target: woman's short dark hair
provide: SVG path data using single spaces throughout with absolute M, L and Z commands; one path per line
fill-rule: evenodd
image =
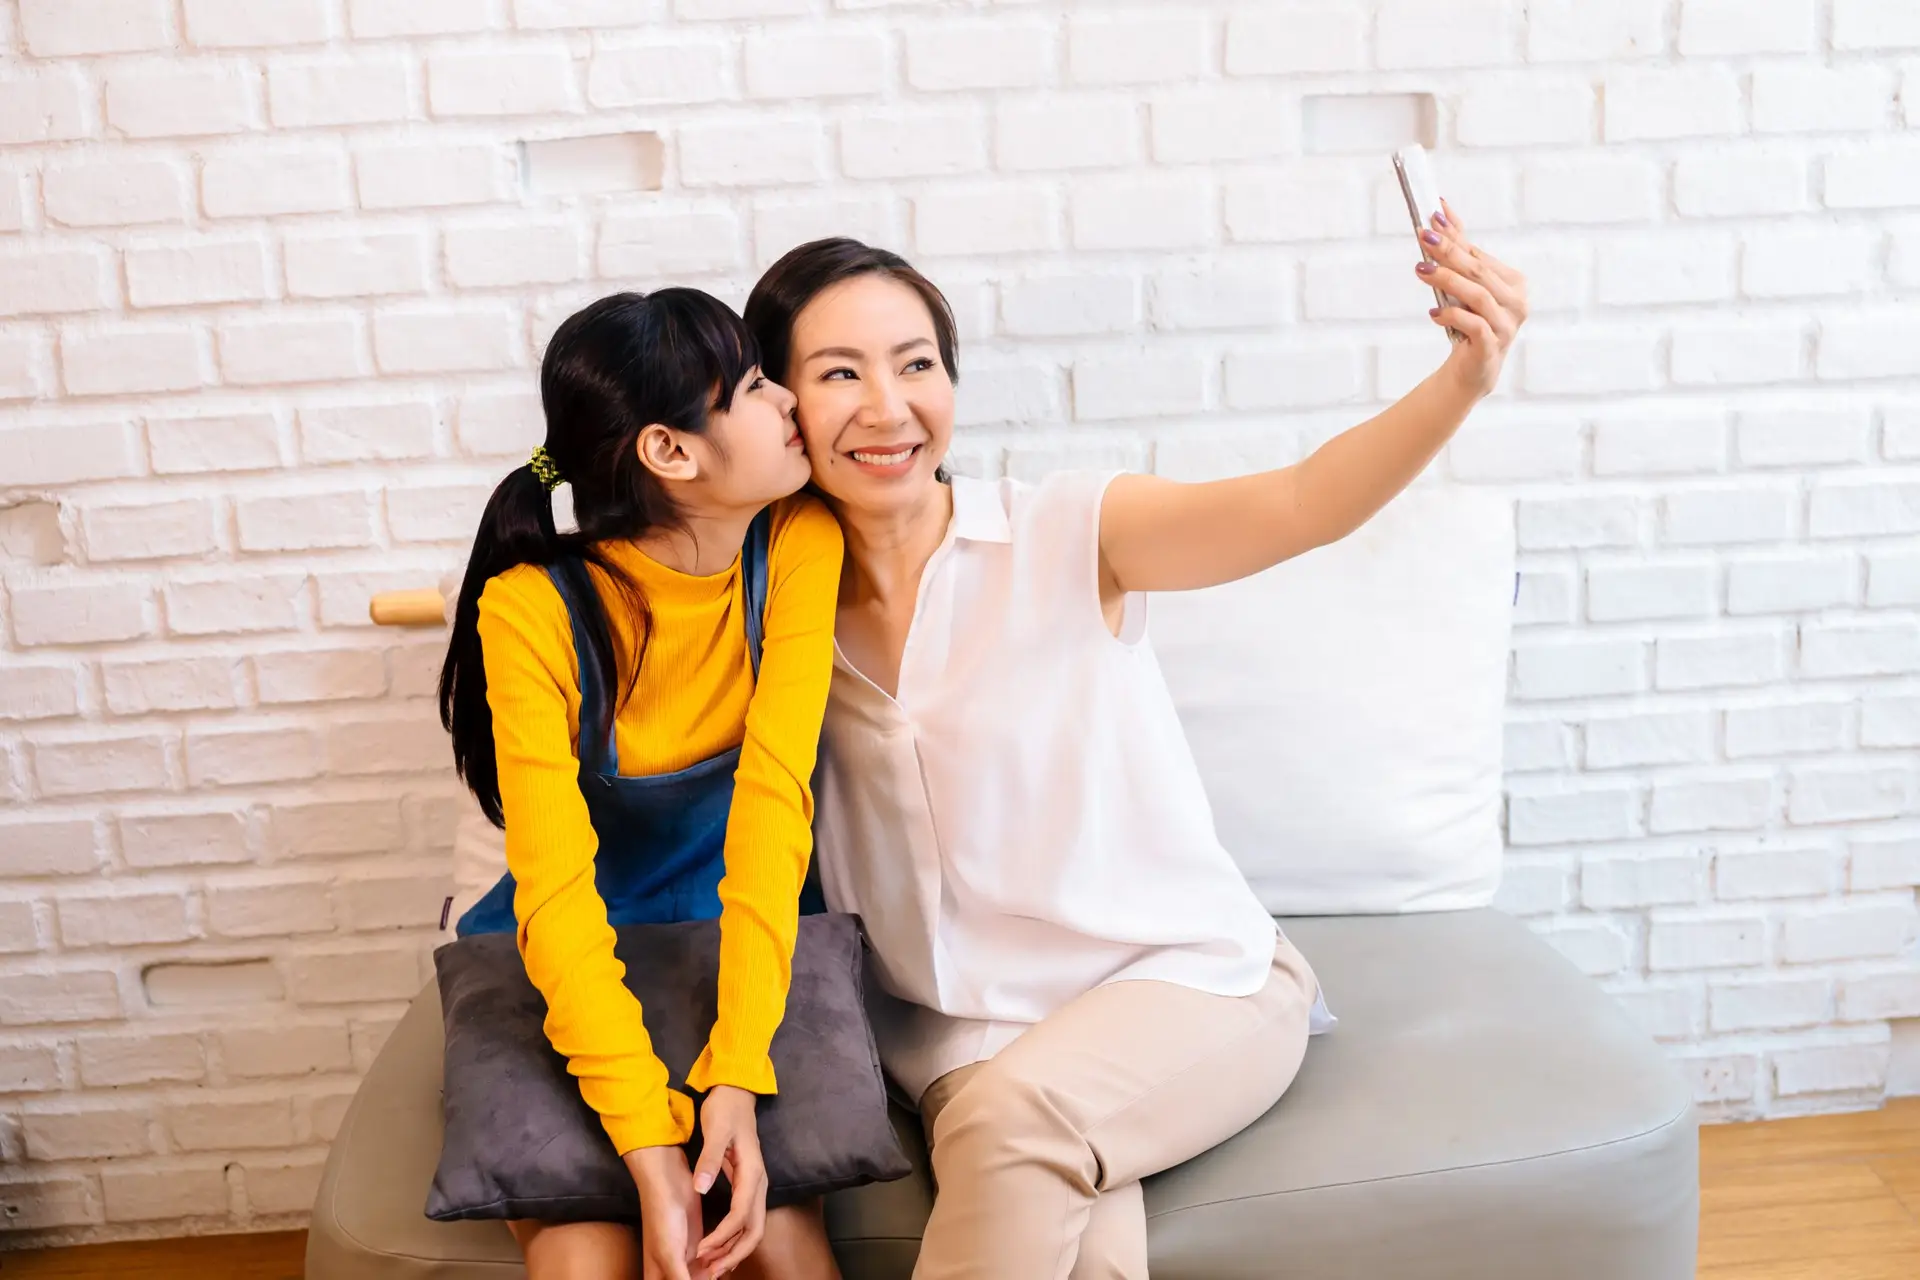
M 941 291 L 901 256 L 845 237 L 812 241 L 788 252 L 762 276 L 747 301 L 743 317 L 756 338 L 767 374 L 784 383 L 791 379 L 792 337 L 794 322 L 802 311 L 825 290 L 850 279 L 874 274 L 902 283 L 918 295 L 930 313 L 939 353 L 951 380 L 958 382 L 957 333 L 952 309 Z

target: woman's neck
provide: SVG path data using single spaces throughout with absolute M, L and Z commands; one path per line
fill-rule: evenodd
M 935 484 L 925 500 L 909 507 L 881 512 L 858 512 L 836 503 L 832 505 L 844 531 L 846 550 L 846 568 L 842 575 L 841 602 L 846 605 L 889 602 L 917 593 L 923 571 L 944 540 L 952 518 L 953 504 L 951 485 Z
M 657 528 L 631 540 L 633 546 L 658 564 L 686 575 L 700 577 L 716 575 L 728 569 L 740 553 L 748 529 L 758 510 L 742 512 L 705 513 L 694 511 L 684 512 L 679 526 Z

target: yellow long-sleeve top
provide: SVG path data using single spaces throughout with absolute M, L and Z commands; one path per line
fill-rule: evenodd
M 615 742 L 622 775 L 663 775 L 741 747 L 725 841 L 717 1022 L 686 1083 L 696 1091 L 727 1083 L 763 1095 L 777 1091 L 768 1046 L 785 1012 L 802 884 L 811 853 L 812 775 L 831 673 L 833 624 L 843 549 L 839 526 L 818 499 L 798 495 L 774 506 L 762 657 L 757 683 L 752 673 L 744 624 L 746 601 L 738 560 L 721 575 L 691 576 L 665 567 L 627 543 L 602 548 L 642 587 L 653 621 L 634 691 L 615 717 Z M 614 950 L 615 937 L 595 883 L 596 836 L 577 782 L 580 691 L 575 647 L 566 606 L 544 570 L 522 565 L 489 581 L 480 599 L 478 623 L 494 729 L 508 866 L 517 881 L 518 944 L 530 978 L 550 1006 L 544 1028 L 619 1151 L 686 1142 L 695 1128 L 692 1100 L 670 1087 Z M 634 638 L 626 604 L 598 570 L 592 570 L 621 653 L 631 655 Z

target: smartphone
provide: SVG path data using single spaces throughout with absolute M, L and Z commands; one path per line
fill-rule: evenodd
M 1432 229 L 1432 217 L 1441 211 L 1441 200 L 1433 174 L 1429 155 L 1424 146 L 1414 143 L 1394 153 L 1393 164 L 1416 232 Z M 1433 291 L 1438 305 L 1442 308 L 1459 305 L 1458 301 L 1435 286 Z M 1464 336 L 1449 326 L 1447 333 L 1452 341 L 1462 341 Z M 1429 261 L 1435 260 L 1422 241 L 1423 256 Z

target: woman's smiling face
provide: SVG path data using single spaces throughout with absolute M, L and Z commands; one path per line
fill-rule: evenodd
M 868 511 L 909 508 L 926 499 L 951 442 L 954 416 L 954 383 L 940 353 L 934 322 L 923 299 L 911 288 L 883 275 L 866 273 L 822 291 L 794 318 L 788 385 L 798 399 L 798 419 L 811 460 L 815 484 L 829 497 L 850 508 Z

